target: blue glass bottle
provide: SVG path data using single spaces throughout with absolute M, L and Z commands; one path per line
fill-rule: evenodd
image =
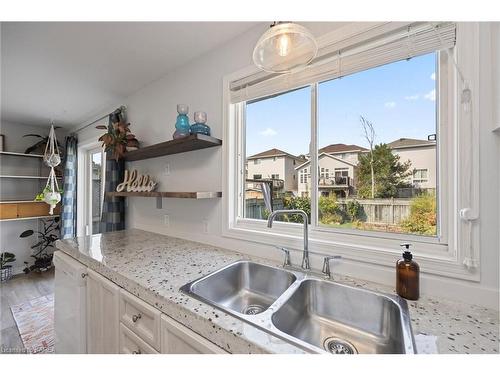
M 189 109 L 188 105 L 178 104 L 177 107 L 178 116 L 177 117 L 175 126 L 176 130 L 173 135 L 174 139 L 184 138 L 190 135 L 190 130 L 189 119 L 187 115 Z
M 197 133 L 200 134 L 204 134 L 210 136 L 210 131 L 211 131 L 210 127 L 205 124 L 207 119 L 207 116 L 205 112 L 198 111 L 194 113 L 194 118 L 195 122 L 190 128 L 190 133 L 193 134 Z

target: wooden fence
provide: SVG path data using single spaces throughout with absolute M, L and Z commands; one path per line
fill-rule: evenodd
M 409 216 L 410 212 L 410 199 L 393 199 L 389 198 L 387 199 L 357 199 L 357 201 L 362 207 L 361 221 L 377 224 L 392 224 L 396 225 L 399 224 Z M 338 203 L 343 206 L 344 211 L 345 210 L 348 202 L 353 200 L 351 199 L 338 199 Z

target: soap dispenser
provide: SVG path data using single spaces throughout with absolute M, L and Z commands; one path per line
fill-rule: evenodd
M 410 251 L 410 243 L 404 243 L 400 245 L 405 249 L 402 255 L 403 258 L 397 261 L 396 266 L 396 290 L 398 295 L 409 300 L 418 300 L 419 296 L 419 265 L 412 259 L 413 257 Z

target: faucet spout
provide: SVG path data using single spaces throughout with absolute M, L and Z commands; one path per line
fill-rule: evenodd
M 302 262 L 302 268 L 308 270 L 310 269 L 309 255 L 308 244 L 308 216 L 305 211 L 301 210 L 297 210 L 291 209 L 293 210 L 278 210 L 274 211 L 269 215 L 267 224 L 268 228 L 272 228 L 273 221 L 275 220 L 276 216 L 280 215 L 291 214 L 297 214 L 303 217 L 303 227 L 304 229 L 303 234 L 304 244 Z

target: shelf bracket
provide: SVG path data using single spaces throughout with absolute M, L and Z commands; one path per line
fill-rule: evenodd
M 158 197 L 156 197 L 156 208 L 158 209 L 162 209 L 162 197 L 160 196 Z

